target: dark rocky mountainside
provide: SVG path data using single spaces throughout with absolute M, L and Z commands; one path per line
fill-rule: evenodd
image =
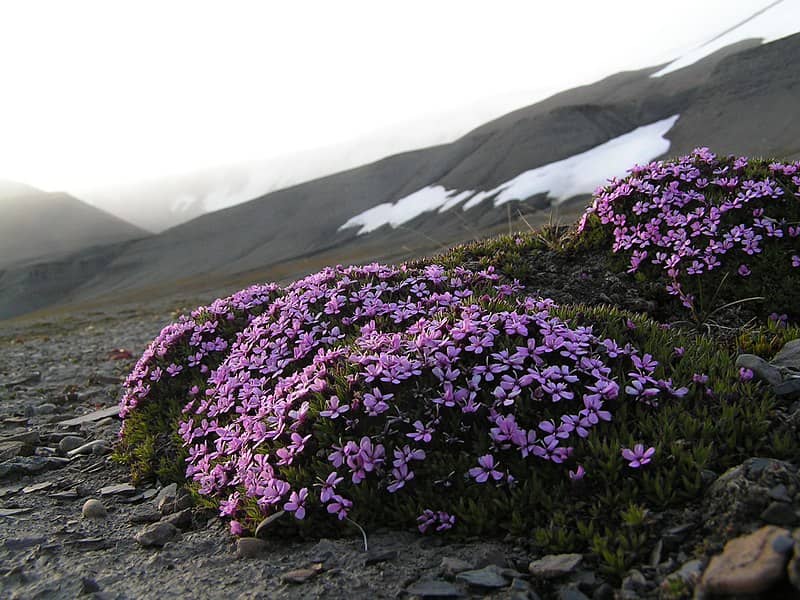
M 30 265 L 51 257 L 84 250 L 94 246 L 105 246 L 133 239 L 148 237 L 148 233 L 102 210 L 98 209 L 64 193 L 47 193 L 25 185 L 12 182 L 0 182 L 0 209 L 3 217 L 0 221 L 0 268 L 23 264 L 23 268 L 35 268 Z
M 547 220 L 552 202 L 543 192 L 495 208 L 489 197 L 469 211 L 457 206 L 444 212 L 430 211 L 398 227 L 384 226 L 365 236 L 355 228 L 339 229 L 351 218 L 377 206 L 395 202 L 426 187 L 440 185 L 449 190 L 487 191 L 529 170 L 580 154 L 643 126 L 680 115 L 665 137 L 671 142 L 666 155 L 678 155 L 702 144 L 721 154 L 776 155 L 790 160 L 800 156 L 800 123 L 795 102 L 800 88 L 800 71 L 791 67 L 800 60 L 800 33 L 765 45 L 751 39 L 725 48 L 692 65 L 662 77 L 651 77 L 658 67 L 617 74 L 594 84 L 569 90 L 483 125 L 453 143 L 396 155 L 365 166 L 280 190 L 240 205 L 206 215 L 146 239 L 60 256 L 43 264 L 12 268 L 0 274 L 0 319 L 54 304 L 149 298 L 178 290 L 193 291 L 294 277 L 329 263 L 399 259 L 426 254 L 452 243 Z M 559 214 L 566 219 L 580 212 L 584 195 L 559 205 Z

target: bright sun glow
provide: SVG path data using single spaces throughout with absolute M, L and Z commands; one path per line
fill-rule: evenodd
M 569 0 L 556 3 L 443 1 L 371 2 L 181 2 L 31 1 L 0 4 L 0 177 L 22 181 L 47 190 L 96 188 L 212 166 L 273 157 L 376 135 L 416 122 L 416 133 L 375 150 L 382 155 L 455 138 L 490 117 L 536 101 L 549 94 L 621 70 L 662 64 L 676 58 L 771 3 L 767 0 L 648 3 L 632 0 L 610 3 Z

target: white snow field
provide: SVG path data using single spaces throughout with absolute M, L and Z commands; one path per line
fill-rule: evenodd
M 762 44 L 772 42 L 781 38 L 800 32 L 800 2 L 796 0 L 778 0 L 736 26 L 727 30 L 711 40 L 673 61 L 649 77 L 660 77 L 693 64 L 725 47 L 747 39 L 761 39 Z
M 525 172 L 489 191 L 457 190 L 448 190 L 442 185 L 427 186 L 393 203 L 383 203 L 354 216 L 341 226 L 338 230 L 359 227 L 358 235 L 369 233 L 385 225 L 395 228 L 411 221 L 424 213 L 437 210 L 442 213 L 455 207 L 464 201 L 463 210 L 469 210 L 493 195 L 495 207 L 512 200 L 524 200 L 544 192 L 556 204 L 574 196 L 593 192 L 597 187 L 604 184 L 610 176 L 623 177 L 632 164 L 646 162 L 669 151 L 670 142 L 664 137 L 677 121 L 680 115 L 674 115 L 668 118 L 636 129 L 581 153 Z

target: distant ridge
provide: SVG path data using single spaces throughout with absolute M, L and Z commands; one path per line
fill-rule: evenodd
M 149 233 L 97 208 L 91 206 L 67 194 L 61 193 L 47 193 L 21 183 L 0 180 L 0 268 L 50 259 L 54 256 L 80 251 L 95 246 L 102 246 L 147 237 Z

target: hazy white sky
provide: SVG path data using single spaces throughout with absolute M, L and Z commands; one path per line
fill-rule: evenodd
M 769 4 L 773 0 L 578 1 L 538 2 L 439 0 L 391 2 L 346 0 L 258 2 L 148 1 L 122 2 L 73 0 L 0 2 L 0 175 L 48 190 L 104 186 L 212 166 L 273 157 L 376 135 L 406 139 L 413 127 L 413 146 L 451 140 L 491 116 L 529 104 L 548 94 L 622 70 L 654 65 L 676 58 Z M 387 141 L 386 155 L 405 148 L 393 146 Z

